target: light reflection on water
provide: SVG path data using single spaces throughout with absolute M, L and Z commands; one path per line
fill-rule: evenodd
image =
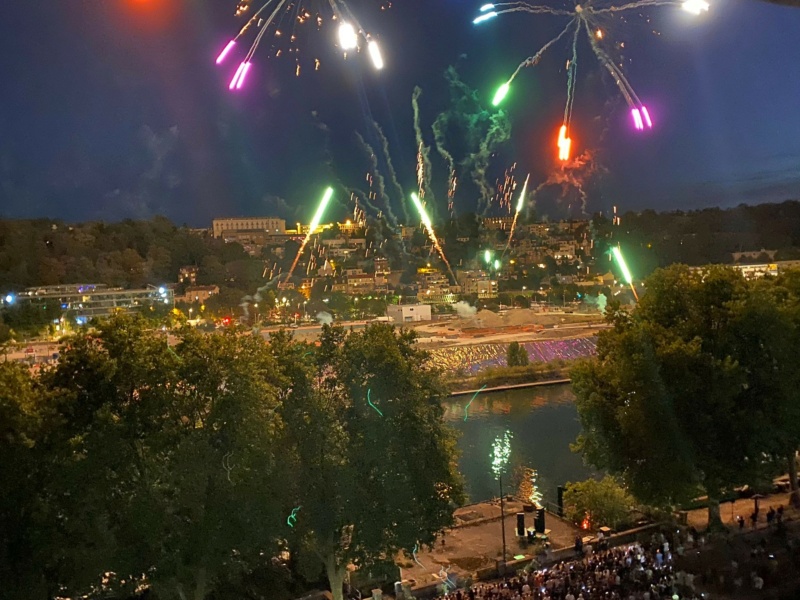
M 490 469 L 490 455 L 492 442 L 496 436 L 507 430 L 513 434 L 508 478 L 504 478 L 504 490 L 513 493 L 508 483 L 516 465 L 523 465 L 537 469 L 539 476 L 538 483 L 546 501 L 556 503 L 556 487 L 569 481 L 582 480 L 592 475 L 592 471 L 584 465 L 580 456 L 571 452 L 569 445 L 575 441 L 580 429 L 571 386 L 566 383 L 500 392 L 480 393 L 470 405 L 468 419 L 464 421 L 464 410 L 472 395 L 449 398 L 444 404 L 446 410 L 445 419 L 462 434 L 458 443 L 461 454 L 459 466 L 465 478 L 470 501 L 478 501 L 496 497 L 499 492 L 498 484 Z

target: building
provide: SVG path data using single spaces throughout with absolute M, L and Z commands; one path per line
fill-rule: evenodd
M 23 305 L 42 306 L 58 304 L 62 312 L 62 318 L 74 319 L 78 324 L 85 324 L 90 318 L 107 316 L 120 312 L 132 312 L 162 305 L 174 308 L 174 291 L 166 286 L 149 286 L 143 289 L 131 289 L 111 288 L 104 284 L 72 284 L 29 288 L 19 294 L 8 294 L 4 299 L 3 306 Z
M 410 226 L 401 226 L 401 238 L 407 241 L 412 239 L 414 235 L 418 228 Z
M 387 308 L 387 315 L 393 323 L 399 323 L 399 324 L 412 322 L 427 321 L 431 321 L 431 306 L 427 304 L 409 304 L 405 305 L 389 305 Z
M 387 275 L 391 274 L 391 270 L 389 264 L 389 259 L 382 257 L 377 257 L 373 259 L 375 273 L 378 274 Z
M 540 238 L 545 238 L 549 236 L 550 232 L 551 225 L 548 223 L 534 223 L 527 226 L 528 233 L 536 236 Z
M 212 229 L 214 237 L 218 238 L 223 236 L 223 233 L 233 231 L 265 231 L 265 232 L 282 234 L 286 232 L 285 220 L 274 217 L 236 217 L 232 218 L 226 218 L 214 219 L 212 222 Z
M 207 285 L 205 286 L 199 286 L 187 287 L 183 296 L 176 297 L 174 300 L 189 303 L 197 302 L 202 304 L 206 302 L 210 297 L 219 293 L 219 288 L 215 285 Z
M 366 246 L 366 239 L 362 238 L 354 238 L 348 239 L 341 236 L 336 238 L 322 240 L 321 244 L 325 251 L 326 256 L 334 258 L 348 258 L 352 255 L 356 255 L 365 250 Z
M 193 265 L 188 266 L 180 267 L 178 278 L 180 283 L 185 283 L 190 285 L 194 285 L 199 271 L 198 267 Z
M 378 273 L 376 273 L 374 277 L 374 292 L 379 294 L 383 294 L 388 293 L 389 289 L 389 284 L 387 275 Z
M 762 248 L 760 251 L 752 251 L 736 252 L 730 253 L 734 262 L 739 262 L 749 260 L 759 261 L 759 259 L 763 260 L 763 256 L 766 256 L 772 263 L 778 250 L 767 250 Z
M 352 235 L 358 231 L 365 229 L 365 223 L 361 221 L 357 221 L 355 222 L 349 219 L 342 223 L 337 223 L 338 227 L 342 234 L 348 235 Z
M 374 292 L 375 287 L 375 281 L 373 275 L 361 273 L 359 274 L 348 274 L 346 277 L 346 293 L 349 295 L 361 295 Z
M 500 230 L 505 231 L 510 230 L 514 220 L 514 216 L 505 216 L 501 217 L 486 217 L 482 219 L 483 227 L 488 230 Z
M 577 245 L 575 241 L 569 241 L 567 242 L 559 242 L 554 250 L 553 256 L 558 261 L 568 261 L 576 259 L 577 249 Z
M 737 270 L 748 280 L 762 278 L 766 276 L 777 276 L 785 267 L 779 263 L 761 263 L 763 264 L 727 265 L 722 265 Z M 699 266 L 697 267 L 690 267 L 690 271 L 701 272 L 706 270 L 709 266 Z M 795 261 L 786 261 L 790 263 Z
M 480 298 L 493 298 L 498 296 L 498 285 L 497 281 L 490 278 L 486 272 L 482 271 L 458 271 L 457 276 L 458 282 L 461 287 L 461 292 L 466 295 L 476 295 Z
M 459 297 L 460 289 L 459 285 L 451 286 L 450 282 L 446 275 L 436 269 L 426 268 L 419 268 L 417 280 L 418 286 L 417 298 L 419 302 L 423 302 L 427 304 L 450 304 L 458 301 Z

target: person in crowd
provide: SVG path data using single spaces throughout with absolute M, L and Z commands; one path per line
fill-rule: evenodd
M 681 600 L 692 600 L 701 597 L 694 590 L 694 577 L 684 572 L 676 572 L 671 560 L 672 555 L 664 539 L 659 538 L 646 547 L 640 544 L 635 544 L 597 551 L 592 554 L 581 555 L 573 561 L 559 563 L 551 567 L 525 573 L 494 582 L 479 583 L 471 586 L 464 596 L 470 600 L 651 600 L 677 597 Z M 453 591 L 437 600 L 458 600 L 457 592 Z M 576 554 L 584 548 L 577 537 L 575 545 Z

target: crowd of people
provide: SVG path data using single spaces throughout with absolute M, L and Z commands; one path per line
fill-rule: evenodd
M 669 540 L 662 535 L 653 537 L 648 545 L 635 544 L 596 551 L 576 543 L 576 560 L 562 562 L 551 567 L 520 574 L 497 582 L 475 584 L 466 589 L 452 589 L 437 600 L 674 600 L 701 599 L 700 593 L 694 591 L 694 578 L 691 574 L 675 570 Z

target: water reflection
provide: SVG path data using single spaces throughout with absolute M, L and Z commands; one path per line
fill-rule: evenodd
M 591 470 L 584 466 L 581 457 L 571 452 L 569 446 L 577 438 L 580 428 L 571 387 L 565 384 L 479 394 L 470 405 L 468 419 L 464 420 L 464 409 L 471 399 L 470 395 L 450 398 L 445 404 L 446 418 L 452 426 L 461 432 L 459 466 L 465 477 L 469 498 L 473 501 L 484 500 L 498 495 L 498 485 L 491 471 L 491 452 L 493 439 L 507 430 L 513 434 L 509 474 L 519 465 L 531 467 L 539 471 L 538 484 L 546 502 L 556 502 L 556 486 L 566 482 L 584 479 L 592 474 Z

